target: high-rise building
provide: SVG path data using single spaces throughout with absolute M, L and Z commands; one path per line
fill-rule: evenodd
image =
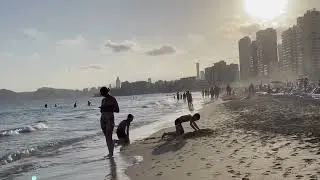
M 277 42 L 277 34 L 275 29 L 271 28 L 266 28 L 268 29 L 258 31 L 256 34 L 257 41 L 258 47 L 258 75 L 261 76 L 270 76 L 273 72 L 278 63 Z
M 240 76 L 241 80 L 248 80 L 250 77 L 250 66 L 252 50 L 251 49 L 251 39 L 247 36 L 239 40 L 238 44 L 239 48 L 239 52 L 240 68 Z
M 284 72 L 284 56 L 283 51 L 282 44 L 278 44 L 277 48 L 278 46 L 278 56 L 279 68 L 280 72 Z
M 199 66 L 199 62 L 196 63 L 196 67 L 197 77 L 196 75 L 197 79 L 200 79 Z
M 298 18 L 297 21 L 297 26 L 302 29 L 301 30 L 301 39 L 302 53 L 303 74 L 308 76 L 311 80 L 320 80 L 320 25 L 320 12 L 314 9 L 307 11 L 304 15 L 304 16 Z
M 205 72 L 204 71 L 200 71 L 200 78 L 201 80 L 205 80 Z
M 120 77 L 117 77 L 116 82 L 116 87 L 117 89 L 121 88 L 121 82 L 119 78 Z
M 284 31 L 281 36 L 282 38 L 281 52 L 278 53 L 283 57 L 279 57 L 280 62 L 279 62 L 282 72 L 287 78 L 291 78 L 295 79 L 300 75 L 302 74 L 302 58 L 301 37 L 301 31 L 299 27 L 297 26 L 293 26 Z
M 250 68 L 249 66 L 250 70 L 250 77 L 254 78 L 255 77 L 258 75 L 258 46 L 257 41 L 252 41 L 251 46 L 251 55 Z

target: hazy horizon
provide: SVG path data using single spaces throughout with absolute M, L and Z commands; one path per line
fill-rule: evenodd
M 239 63 L 238 56 L 238 40 L 245 35 L 254 36 L 255 32 L 262 28 L 273 27 L 277 29 L 279 34 L 282 30 L 295 23 L 298 16 L 304 14 L 306 10 L 313 8 L 320 8 L 320 5 L 317 0 L 270 0 L 266 3 L 256 3 L 252 0 L 205 0 L 201 1 L 185 0 L 164 0 L 154 1 L 138 0 L 134 1 L 126 0 L 95 0 L 89 1 L 79 0 L 61 1 L 63 0 L 51 1 L 32 0 L 28 1 L 13 1 L 5 0 L 0 2 L 0 21 L 2 25 L 0 32 L 0 73 L 0 89 L 8 89 L 19 92 L 26 91 L 33 91 L 41 87 L 48 87 L 68 89 L 79 89 L 110 84 L 114 85 L 117 75 L 123 81 L 131 81 L 152 79 L 152 81 L 161 79 L 166 80 L 171 80 L 196 74 L 195 62 L 199 61 L 201 69 L 223 59 L 228 63 Z

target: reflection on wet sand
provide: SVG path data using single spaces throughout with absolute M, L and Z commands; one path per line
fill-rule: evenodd
M 113 157 L 110 157 L 109 160 L 109 164 L 110 162 L 109 166 L 110 170 L 108 176 L 107 174 L 105 179 L 108 180 L 118 180 L 117 172 L 117 168 L 116 163 Z

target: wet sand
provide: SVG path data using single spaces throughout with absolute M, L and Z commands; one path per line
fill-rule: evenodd
M 207 104 L 200 112 L 202 117 L 198 124 L 202 131 L 192 132 L 188 124 L 184 125 L 186 133 L 182 138 L 168 138 L 161 140 L 162 133 L 175 130 L 173 128 L 165 129 L 143 140 L 133 144 L 123 149 L 122 153 L 130 156 L 143 155 L 143 161 L 129 168 L 126 172 L 132 180 L 164 179 L 169 180 L 182 179 L 186 180 L 190 179 L 316 179 L 320 178 L 320 145 L 320 107 L 319 103 L 292 97 L 272 97 L 268 96 L 242 100 L 235 100 L 220 104 Z

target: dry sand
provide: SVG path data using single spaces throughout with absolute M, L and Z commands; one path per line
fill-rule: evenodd
M 319 160 L 320 154 L 319 146 L 320 130 L 320 106 L 316 103 L 288 97 L 256 97 L 248 100 L 236 100 L 222 104 L 210 104 L 203 108 L 200 113 L 202 117 L 198 124 L 200 128 L 205 128 L 198 132 L 192 132 L 187 123 L 184 126 L 187 133 L 181 138 L 169 138 L 161 140 L 162 133 L 175 130 L 172 128 L 161 131 L 144 140 L 140 141 L 125 148 L 122 153 L 132 156 L 140 155 L 144 157 L 143 161 L 129 168 L 126 172 L 132 180 L 145 180 L 162 179 L 166 180 L 223 179 L 313 179 L 320 178 L 320 164 Z

